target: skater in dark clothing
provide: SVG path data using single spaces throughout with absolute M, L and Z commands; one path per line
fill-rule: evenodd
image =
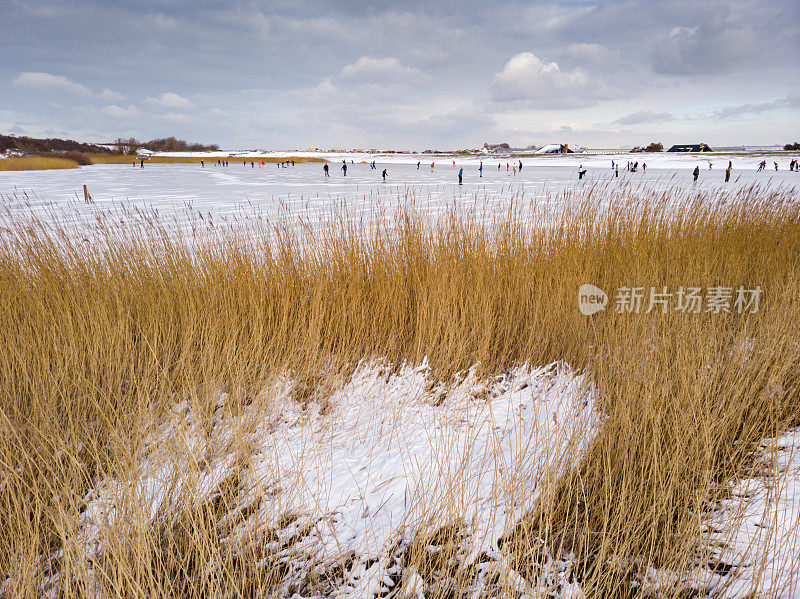
M 140 159 L 140 168 L 144 169 L 144 159 Z
M 725 171 L 725 181 L 726 183 L 729 182 L 730 178 L 731 168 L 730 165 Z
M 204 168 L 204 162 L 201 158 L 201 167 Z
M 580 181 L 584 177 L 587 171 L 585 171 L 587 170 L 582 168 L 582 165 L 579 165 L 578 173 L 579 179 Z
M 347 177 L 347 164 L 343 161 L 342 167 L 341 167 L 343 172 L 343 176 Z
M 417 166 L 417 170 L 421 169 L 420 168 L 420 161 L 418 161 Z
M 619 177 L 619 166 L 618 163 L 615 167 L 615 177 Z
M 463 167 L 461 167 L 458 173 L 458 177 L 459 185 L 462 185 L 463 173 Z
M 387 173 L 387 169 L 384 169 L 382 173 L 383 182 L 385 183 L 386 181 Z
M 481 162 L 479 168 L 480 177 L 482 178 L 483 165 L 481 160 Z
M 521 160 L 519 162 L 519 166 L 518 170 L 521 172 L 523 166 Z
M 643 173 L 646 173 L 646 163 L 643 163 L 642 166 Z
M 693 176 L 694 182 L 697 182 L 699 175 L 700 171 L 699 166 L 696 166 L 693 172 Z
M 329 177 L 329 167 L 327 163 L 326 162 L 323 166 L 324 175 L 325 177 Z

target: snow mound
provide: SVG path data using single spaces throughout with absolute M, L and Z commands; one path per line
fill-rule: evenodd
M 264 562 L 283 564 L 283 596 L 337 594 L 349 597 L 384 596 L 401 584 L 407 596 L 418 596 L 433 583 L 397 557 L 422 540 L 429 551 L 437 551 L 436 535 L 451 534 L 466 549 L 458 555 L 459 567 L 473 567 L 479 586 L 482 572 L 499 569 L 507 585 L 520 577 L 504 568 L 498 541 L 533 505 L 543 485 L 577 465 L 597 433 L 599 422 L 594 389 L 589 379 L 560 362 L 541 368 L 519 367 L 487 381 L 471 370 L 451 385 L 435 384 L 426 365 L 395 368 L 379 361 L 360 365 L 348 380 L 323 397 L 311 395 L 298 402 L 298 384 L 287 377 L 278 382 L 267 402 L 254 402 L 246 412 L 226 417 L 224 394 L 218 404 L 210 431 L 187 402 L 176 405 L 173 416 L 152 434 L 128 480 L 106 480 L 90 492 L 79 533 L 87 564 L 100 563 L 108 543 L 141 529 L 143 518 L 154 529 L 190 504 L 218 505 L 225 498 L 225 509 L 218 513 L 221 551 L 239 552 L 260 530 L 267 539 Z M 346 564 L 328 589 L 308 583 L 322 578 L 313 571 L 331 571 L 336 564 Z M 562 569 L 553 568 L 557 591 L 576 596 Z

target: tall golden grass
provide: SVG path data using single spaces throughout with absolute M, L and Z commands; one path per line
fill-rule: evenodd
M 49 169 L 58 169 L 79 168 L 79 164 L 75 160 L 60 158 L 38 157 L 13 157 L 15 158 L 0 159 L 0 171 L 44 170 Z
M 134 511 L 104 535 L 103 578 L 89 582 L 75 526 L 90 491 L 106 479 L 127 481 L 136 476 L 136 456 L 147 436 L 177 402 L 185 401 L 212 428 L 221 390 L 229 394 L 225 409 L 234 414 L 269 399 L 269 386 L 286 373 L 297 382 L 298 401 L 318 401 L 363 358 L 380 357 L 392 364 L 430 362 L 437 379 L 446 383 L 474 364 L 487 379 L 520 363 L 543 365 L 558 359 L 591 376 L 602 400 L 602 431 L 577 470 L 547 484 L 534 511 L 509 527 L 501 545 L 506 565 L 534 585 L 544 574 L 546 556 L 573 561 L 573 577 L 588 596 L 636 596 L 653 570 L 678 574 L 653 595 L 683 597 L 712 559 L 699 543 L 705 515 L 725 496 L 725 482 L 746 470 L 753 447 L 763 438 L 800 423 L 797 380 L 800 375 L 800 204 L 793 192 L 749 188 L 735 194 L 615 195 L 595 189 L 535 216 L 515 209 L 487 220 L 457 210 L 431 219 L 406 208 L 392 218 L 337 218 L 318 226 L 248 222 L 231 232 L 186 244 L 168 224 L 150 221 L 145 228 L 107 227 L 103 238 L 77 242 L 57 226 L 6 212 L 0 242 L 0 499 L 0 576 L 9 575 L 4 591 L 11 596 L 37 596 L 49 584 L 66 597 L 87 594 L 185 597 L 278 594 L 290 563 L 264 563 L 264 538 L 251 536 L 232 558 L 221 552 L 224 524 L 234 512 L 236 476 L 209 499 L 185 496 L 155 529 L 148 514 Z M 458 567 L 463 541 L 455 503 L 429 515 L 441 525 L 420 534 L 396 563 L 419 574 L 430 596 L 455 596 L 470 586 L 476 570 Z M 613 291 L 621 287 L 718 287 L 763 288 L 764 296 L 758 313 L 615 313 Z M 612 294 L 609 310 L 587 318 L 577 310 L 577 293 L 588 282 Z M 340 583 L 351 559 L 343 555 L 326 580 L 308 579 L 306 593 Z M 273 514 L 270 531 L 289 525 L 283 514 Z M 496 597 L 510 593 L 501 576 L 492 588 Z M 230 450 L 248 461 L 245 441 Z

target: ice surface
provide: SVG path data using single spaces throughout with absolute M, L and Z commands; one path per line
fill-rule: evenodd
M 184 220 L 190 212 L 221 218 L 252 212 L 270 218 L 285 215 L 312 217 L 329 213 L 332 207 L 345 205 L 351 214 L 390 210 L 401 200 L 424 212 L 456 206 L 496 213 L 514 205 L 524 208 L 528 203 L 596 185 L 607 185 L 614 190 L 625 185 L 643 189 L 713 190 L 738 189 L 757 183 L 769 188 L 795 188 L 800 182 L 800 173 L 788 171 L 789 156 L 780 158 L 780 170 L 772 171 L 770 157 L 767 172 L 755 172 L 760 158 L 721 155 L 699 156 L 666 153 L 659 155 L 583 155 L 522 158 L 523 170 L 515 175 L 505 165 L 517 163 L 517 159 L 483 158 L 483 178 L 478 175 L 479 158 L 452 159 L 410 156 L 376 157 L 378 169 L 370 169 L 363 154 L 349 156 L 347 178 L 340 171 L 342 156 L 330 156 L 330 177 L 324 177 L 321 163 L 298 163 L 285 169 L 274 164 L 253 167 L 231 158 L 229 167 L 193 164 L 146 164 L 144 169 L 121 165 L 98 165 L 66 170 L 0 172 L 0 202 L 7 211 L 33 210 L 46 218 L 46 212 L 63 206 L 71 199 L 76 202 L 78 211 L 88 214 L 95 208 L 157 209 L 160 215 Z M 647 172 L 627 173 L 623 167 L 628 160 L 648 161 Z M 724 184 L 724 169 L 732 159 L 734 168 L 730 184 Z M 87 185 L 95 205 L 83 205 L 83 185 Z M 623 162 L 619 178 L 612 177 L 611 160 Z M 696 164 L 702 167 L 699 182 L 694 186 L 690 173 Z M 578 182 L 577 171 L 579 164 L 589 171 L 585 179 Z M 464 185 L 458 186 L 457 172 L 464 167 Z M 382 169 L 389 170 L 386 184 L 381 181 Z M 707 161 L 714 162 L 709 171 Z

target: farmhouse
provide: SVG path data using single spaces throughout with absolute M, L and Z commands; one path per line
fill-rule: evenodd
M 707 144 L 703 143 L 697 144 L 686 144 L 674 145 L 667 150 L 669 152 L 711 152 L 712 150 Z

